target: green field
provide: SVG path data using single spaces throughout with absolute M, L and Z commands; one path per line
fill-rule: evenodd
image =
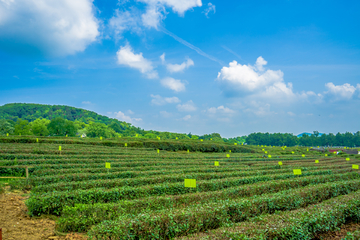
M 134 138 L 109 139 L 47 138 L 39 138 L 37 142 L 35 137 L 1 137 L 0 142 L 0 176 L 25 177 L 25 165 L 29 170 L 29 178 L 7 181 L 11 188 L 30 191 L 30 196 L 26 203 L 30 216 L 55 215 L 57 219 L 57 232 L 86 232 L 90 239 L 271 239 L 311 239 L 318 233 L 334 230 L 347 222 L 360 222 L 360 171 L 352 168 L 355 165 L 360 165 L 359 155 L 333 154 L 314 151 L 310 148 L 290 147 L 286 148 L 266 146 L 246 146 L 196 140 L 177 141 L 141 140 Z M 196 188 L 185 187 L 184 179 L 196 179 Z M 301 169 L 301 175 L 294 175 L 293 169 Z M 106 168 L 106 163 L 110 163 L 111 168 Z M 220 166 L 214 166 L 215 160 Z

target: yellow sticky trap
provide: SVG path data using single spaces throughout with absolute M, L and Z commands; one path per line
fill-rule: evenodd
M 203 142 L 203 139 L 199 140 L 202 142 Z
M 68 135 L 65 136 L 68 137 Z
M 267 154 L 267 151 L 263 152 L 266 154 Z
M 100 140 L 102 140 L 102 137 L 100 137 Z
M 176 140 L 178 140 L 178 137 L 176 137 Z
M 21 133 L 19 133 L 19 136 L 21 136 Z
M 337 154 L 337 152 L 333 152 L 333 154 Z
M 36 138 L 36 142 L 39 142 L 38 138 Z
M 9 136 L 9 133 L 7 133 L 6 136 Z
M 244 143 L 241 144 L 244 145 Z
M 229 153 L 231 153 L 231 150 L 229 150 Z
M 346 149 L 346 147 L 343 148 Z
M 293 154 L 294 154 L 294 151 L 290 152 Z
M 108 162 L 106 162 L 105 165 L 106 168 L 110 169 L 111 168 L 111 164 Z
M 273 156 L 269 155 L 268 154 L 268 158 L 271 158 Z
M 263 145 L 260 146 L 263 147 Z
M 158 155 L 160 151 L 158 148 L 157 151 Z
M 355 169 L 359 169 L 359 165 L 352 165 L 352 168 Z
M 328 156 L 328 154 L 325 154 L 325 156 Z
M 226 154 L 226 157 L 229 158 L 230 156 L 230 154 Z
M 319 148 L 319 146 L 316 147 Z
M 194 188 L 196 188 L 196 179 L 185 179 L 184 183 L 185 185 L 185 187 Z
M 302 157 L 305 157 L 305 154 L 302 154 Z
M 125 143 L 124 146 L 127 147 L 127 143 Z
M 319 160 L 315 160 L 315 163 L 319 163 Z
M 212 140 L 212 139 L 213 138 L 209 139 Z
M 309 151 L 309 149 L 306 150 Z
M 350 161 L 350 158 L 346 158 L 346 161 Z
M 214 166 L 219 166 L 219 162 L 217 161 L 215 161 L 214 164 Z
M 237 143 L 234 143 L 234 145 L 237 145 Z
M 187 149 L 187 153 L 189 153 L 189 149 Z
M 136 134 L 136 137 L 138 137 L 138 134 Z
M 295 175 L 301 175 L 302 174 L 301 169 L 293 169 L 294 176 Z
M 61 146 L 59 146 L 59 151 L 61 151 Z
M 283 164 L 280 160 L 278 163 L 281 167 Z
M 262 149 L 262 151 L 265 151 L 265 149 Z

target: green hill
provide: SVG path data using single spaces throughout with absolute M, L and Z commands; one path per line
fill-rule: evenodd
M 83 109 L 62 105 L 51 105 L 39 104 L 17 103 L 11 103 L 0 106 L 0 119 L 9 119 L 15 121 L 19 118 L 30 121 L 30 122 L 35 120 L 38 118 L 43 118 L 51 120 L 57 117 L 61 117 L 68 120 L 73 121 L 77 120 L 81 121 L 85 123 L 94 122 L 99 122 L 104 124 L 109 125 L 114 121 L 120 122 L 118 120 L 103 116 L 91 111 Z M 131 123 L 122 122 L 121 123 L 128 127 L 131 126 Z

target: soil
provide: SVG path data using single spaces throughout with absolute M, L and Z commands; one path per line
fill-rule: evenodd
M 6 192 L 0 195 L 0 228 L 2 228 L 2 240 L 40 240 L 45 239 L 68 240 L 84 240 L 87 238 L 83 235 L 81 235 L 74 233 L 66 234 L 61 234 L 61 236 L 57 236 L 55 232 L 55 221 L 52 219 L 44 217 L 37 218 L 33 217 L 29 217 L 27 213 L 27 208 L 24 201 L 28 198 L 28 194 L 20 192 L 9 192 L 8 186 Z
M 360 229 L 360 223 L 349 223 L 342 225 L 340 230 L 338 231 L 331 231 L 320 234 L 315 237 L 314 240 L 332 239 L 336 240 L 339 240 L 344 239 L 348 232 L 353 232 Z

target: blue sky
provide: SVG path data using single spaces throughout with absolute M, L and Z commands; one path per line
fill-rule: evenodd
M 86 109 L 114 118 L 131 123 L 144 129 L 199 134 L 218 132 L 224 137 L 242 136 L 255 132 L 288 132 L 296 134 L 303 132 L 354 132 L 359 130 L 360 102 L 360 1 L 310 1 L 282 0 L 276 1 L 238 0 L 234 1 L 170 0 L 115 0 L 111 1 L 71 0 L 0 0 L 0 104 L 16 102 L 69 105 Z

